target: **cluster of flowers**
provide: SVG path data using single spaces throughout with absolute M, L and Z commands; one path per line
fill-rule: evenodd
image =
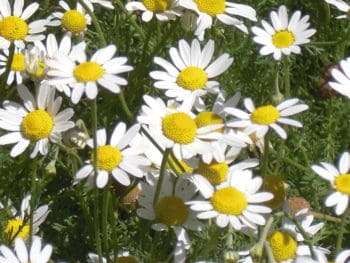
M 139 184 L 142 194 L 139 198 L 138 217 L 153 221 L 152 228 L 157 231 L 172 230 L 177 238 L 174 253 L 174 262 L 184 262 L 191 243 L 186 230 L 200 231 L 203 227 L 203 220 L 214 219 L 218 227 L 228 227 L 247 235 L 257 236 L 258 226 L 264 226 L 272 211 L 269 202 L 279 194 L 262 189 L 265 178 L 254 175 L 253 168 L 260 164 L 255 158 L 236 162 L 242 149 L 258 147 L 262 154 L 268 146 L 264 141 L 269 131 L 274 130 L 281 139 L 287 139 L 287 133 L 280 124 L 302 127 L 300 122 L 289 117 L 309 109 L 297 98 L 290 98 L 275 105 L 269 104 L 256 107 L 251 97 L 243 100 L 245 110 L 239 109 L 240 93 L 228 98 L 216 78 L 227 70 L 232 64 L 234 59 L 226 53 L 214 58 L 215 44 L 212 39 L 200 46 L 206 29 L 211 28 L 214 17 L 228 25 L 232 25 L 248 34 L 248 29 L 234 14 L 256 22 L 255 10 L 250 6 L 222 1 L 214 1 L 208 5 L 207 1 L 195 0 L 156 1 L 144 0 L 140 2 L 131 2 L 126 5 L 127 11 L 142 10 L 142 21 L 150 21 L 153 16 L 162 21 L 194 15 L 195 39 L 190 42 L 180 40 L 177 46 L 169 49 L 170 61 L 156 56 L 153 62 L 162 69 L 149 72 L 156 88 L 163 91 L 166 101 L 146 95 L 135 125 L 129 127 L 123 122 L 117 123 L 109 137 L 105 128 L 94 131 L 96 140 L 88 139 L 85 144 L 93 151 L 90 158 L 75 174 L 75 184 L 84 181 L 91 187 L 106 188 L 111 178 L 128 187 L 134 180 L 142 179 Z M 27 22 L 40 6 L 35 2 L 24 8 L 24 0 L 15 0 L 12 8 L 8 0 L 0 0 L 0 74 L 8 75 L 7 85 L 16 84 L 18 95 L 23 101 L 23 106 L 17 102 L 4 100 L 0 112 L 0 128 L 8 132 L 0 137 L 0 145 L 14 144 L 9 155 L 15 158 L 33 145 L 30 157 L 49 154 L 50 143 L 61 143 L 62 134 L 76 126 L 72 120 L 75 111 L 70 107 L 59 112 L 63 99 L 55 96 L 55 91 L 63 92 L 75 104 L 79 103 L 84 95 L 90 100 L 97 98 L 99 86 L 113 93 L 121 93 L 121 87 L 129 83 L 120 75 L 133 70 L 126 57 L 116 56 L 117 47 L 113 44 L 100 48 L 87 58 L 85 42 L 73 43 L 71 36 L 83 34 L 91 22 L 90 12 L 94 11 L 93 3 L 112 9 L 113 5 L 108 0 L 81 0 L 73 10 L 64 0 L 58 2 L 63 11 L 54 13 L 45 19 Z M 300 11 L 295 11 L 289 20 L 285 5 L 270 13 L 271 23 L 261 20 L 262 28 L 255 26 L 250 29 L 255 35 L 253 40 L 263 46 L 260 50 L 261 55 L 273 55 L 274 60 L 280 60 L 282 56 L 301 52 L 300 45 L 308 43 L 315 30 L 309 28 L 308 16 L 302 16 Z M 0 246 L 0 262 L 48 262 L 53 248 L 49 244 L 41 248 L 41 239 L 33 235 L 29 252 L 23 240 L 28 234 L 35 235 L 39 224 L 44 221 L 48 213 L 48 206 L 39 207 L 34 214 L 34 224 L 28 228 L 28 197 L 25 197 L 21 217 L 13 219 L 7 230 L 10 240 L 14 240 L 15 252 L 5 246 Z M 269 233 L 267 239 L 275 259 L 279 262 L 327 262 L 328 249 L 304 244 L 304 237 L 294 222 L 285 216 L 280 227 Z M 349 183 L 350 155 L 346 152 L 340 159 L 339 168 L 324 163 L 320 166 L 315 165 L 311 168 L 323 178 L 327 179 L 336 190 L 326 201 L 326 206 L 335 206 L 337 215 L 343 214 L 349 204 L 350 188 Z M 341 62 L 341 70 L 334 70 L 333 75 L 338 82 L 329 83 L 333 88 L 350 96 L 345 87 L 350 81 L 350 60 Z M 312 225 L 314 217 L 303 209 L 293 215 L 307 234 L 312 235 L 321 229 L 323 224 Z M 53 26 L 61 26 L 67 32 L 59 42 L 53 34 L 44 35 L 44 31 Z M 241 262 L 253 262 L 254 250 L 241 251 Z M 26 78 L 31 79 L 37 88 L 35 97 L 23 83 Z M 350 256 L 349 249 L 338 255 L 336 262 L 344 262 Z M 211 106 L 206 99 L 209 93 L 217 97 Z M 99 261 L 95 254 L 89 254 L 90 262 Z M 288 214 L 290 209 L 286 205 L 284 209 Z

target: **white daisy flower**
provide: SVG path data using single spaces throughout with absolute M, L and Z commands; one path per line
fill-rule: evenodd
M 25 57 L 23 50 L 19 49 L 16 46 L 15 50 L 10 67 L 10 69 L 6 83 L 7 85 L 11 85 L 14 81 L 17 84 L 22 84 L 23 80 L 26 76 L 26 72 Z M 8 63 L 9 50 L 7 49 L 3 51 L 3 56 L 0 52 L 0 75 L 1 75 L 6 71 L 7 61 Z
M 130 147 L 130 143 L 138 133 L 141 125 L 135 124 L 126 131 L 126 123 L 120 122 L 115 127 L 110 138 L 109 144 L 107 144 L 107 137 L 105 128 L 97 131 L 97 150 L 98 154 L 97 167 L 96 185 L 99 189 L 105 187 L 109 178 L 109 174 L 112 174 L 113 178 L 123 185 L 129 185 L 130 181 L 129 174 L 138 178 L 142 178 L 144 174 L 142 166 L 150 165 L 150 161 L 146 158 L 142 156 L 142 150 L 136 147 Z M 82 168 L 78 170 L 75 176 L 76 183 L 77 182 L 87 177 L 94 178 L 93 152 L 90 159 Z M 89 139 L 86 144 L 92 149 L 94 149 L 93 140 Z
M 331 74 L 335 81 L 332 81 L 328 82 L 331 88 L 335 90 L 341 94 L 349 98 L 350 98 L 350 92 L 349 88 L 350 80 L 350 57 L 340 61 L 339 66 L 340 64 L 340 69 L 332 69 Z
M 68 4 L 64 0 L 59 0 L 59 5 L 66 11 L 62 12 L 54 12 L 48 17 L 49 23 L 48 25 L 53 26 L 62 26 L 64 30 L 68 32 L 73 35 L 83 34 L 87 30 L 87 26 L 91 24 L 91 18 L 79 3 L 76 4 L 76 9 L 71 9 Z M 92 9 L 92 4 L 87 3 L 91 6 Z
M 200 219 L 205 219 L 216 218 L 216 224 L 220 227 L 225 227 L 229 224 L 235 229 L 239 231 L 245 226 L 256 230 L 257 225 L 264 225 L 266 220 L 261 214 L 267 214 L 271 212 L 271 209 L 261 204 L 273 198 L 273 194 L 266 192 L 258 192 L 263 182 L 262 177 L 253 177 L 251 170 L 236 170 L 228 175 L 227 181 L 217 186 L 208 186 L 211 193 L 208 200 L 187 202 L 191 205 L 192 210 L 199 212 L 197 216 Z
M 255 133 L 258 138 L 263 138 L 271 127 L 282 139 L 287 139 L 287 134 L 285 131 L 278 123 L 285 124 L 297 127 L 302 127 L 302 124 L 298 121 L 286 117 L 308 110 L 308 106 L 305 104 L 297 104 L 301 101 L 296 98 L 289 99 L 282 102 L 276 106 L 270 105 L 266 105 L 256 108 L 251 98 L 246 98 L 244 101 L 244 105 L 248 112 L 243 111 L 235 108 L 226 108 L 225 111 L 230 114 L 238 118 L 238 120 L 229 121 L 227 125 L 237 128 L 244 128 L 243 132 L 250 134 Z
M 15 244 L 14 251 L 4 245 L 0 245 L 0 262 L 23 263 L 45 263 L 49 262 L 52 252 L 52 245 L 46 245 L 42 247 L 42 243 L 40 238 L 34 235 L 32 243 L 30 248 L 27 248 L 25 242 L 20 238 L 16 238 L 14 244 Z
M 293 53 L 297 54 L 301 53 L 300 45 L 310 42 L 310 37 L 316 33 L 316 29 L 309 29 L 309 17 L 308 15 L 301 17 L 301 11 L 295 11 L 289 21 L 286 7 L 283 5 L 279 7 L 278 12 L 272 11 L 270 14 L 272 25 L 262 19 L 262 24 L 263 28 L 257 27 L 256 26 L 252 27 L 252 32 L 256 35 L 253 39 L 254 41 L 264 46 L 260 50 L 260 55 L 266 55 L 273 54 L 274 60 L 280 60 L 282 55 L 289 55 Z
M 334 261 L 336 263 L 349 263 L 350 261 L 350 249 L 345 249 L 347 250 L 344 250 L 337 254 L 337 255 Z
M 338 19 L 347 18 L 347 13 L 348 13 L 350 9 L 350 5 L 345 2 L 341 0 L 325 0 L 325 2 L 329 3 L 329 4 L 334 6 L 339 10 L 346 13 L 346 14 L 335 17 Z
M 162 148 L 172 148 L 172 149 L 177 159 L 188 159 L 198 154 L 203 154 L 211 151 L 210 142 L 209 144 L 208 139 L 216 139 L 221 135 L 214 130 L 222 127 L 222 125 L 214 125 L 198 128 L 195 120 L 195 116 L 191 111 L 193 100 L 191 97 L 182 103 L 182 105 L 176 108 L 171 107 L 167 107 L 165 103 L 159 98 L 155 99 L 146 95 L 143 97 L 146 104 L 141 109 L 141 114 L 137 117 L 138 122 L 148 126 L 148 129 L 151 135 Z
M 216 18 L 224 24 L 228 25 L 232 25 L 245 33 L 248 33 L 248 30 L 242 21 L 233 16 L 239 16 L 248 19 L 252 21 L 257 21 L 256 16 L 256 11 L 251 7 L 247 5 L 229 2 L 224 0 L 220 0 L 208 2 L 207 0 L 195 0 L 191 1 L 185 0 L 180 0 L 179 5 L 191 10 L 195 11 L 198 15 L 197 24 L 195 35 L 202 41 L 204 37 L 205 30 L 211 27 L 213 23 L 213 19 Z
M 5 227 L 4 232 L 8 239 L 9 240 L 14 240 L 15 237 L 18 237 L 22 239 L 27 239 L 29 235 L 30 231 L 29 218 L 32 210 L 30 206 L 31 195 L 26 195 L 22 200 L 20 209 L 19 213 L 13 205 L 11 200 L 8 199 L 6 207 L 0 203 L 0 208 L 7 209 L 11 211 L 12 217 L 8 221 Z M 50 211 L 47 205 L 42 205 L 34 210 L 33 215 L 32 236 L 39 232 L 39 226 L 44 222 L 48 215 Z
M 214 40 L 209 40 L 203 48 L 202 50 L 197 39 L 192 40 L 191 46 L 183 39 L 179 41 L 178 48 L 173 47 L 169 49 L 169 53 L 172 63 L 171 63 L 160 57 L 155 57 L 154 62 L 166 70 L 164 71 L 154 71 L 150 72 L 150 76 L 157 81 L 153 85 L 159 89 L 166 90 L 165 95 L 178 101 L 182 101 L 192 95 L 199 97 L 204 95 L 208 92 L 213 93 L 219 93 L 219 82 L 211 80 L 221 74 L 229 68 L 233 61 L 233 58 L 226 53 L 224 54 L 211 63 L 214 51 Z M 205 103 L 196 101 L 196 105 L 199 103 L 203 105 Z
M 88 62 L 84 49 L 80 47 L 75 48 L 72 52 L 73 59 L 63 54 L 59 54 L 52 60 L 48 60 L 47 64 L 50 69 L 48 72 L 49 79 L 48 81 L 49 85 L 61 85 L 66 84 L 72 88 L 71 101 L 75 104 L 79 102 L 84 92 L 89 99 L 95 99 L 98 92 L 97 83 L 113 93 L 120 93 L 121 89 L 120 88 L 121 85 L 127 85 L 127 80 L 119 76 L 120 73 L 131 71 L 134 67 L 124 64 L 128 61 L 126 57 L 113 57 L 115 54 L 117 49 L 115 45 L 110 45 L 96 51 Z
M 149 22 L 154 16 L 160 21 L 165 21 L 172 20 L 176 19 L 176 16 L 181 16 L 181 10 L 177 4 L 177 0 L 144 0 L 140 1 L 132 1 L 126 4 L 126 9 L 131 12 L 138 10 L 142 12 L 142 20 L 145 22 Z
M 49 141 L 57 144 L 61 139 L 61 133 L 75 126 L 73 122 L 68 120 L 74 115 L 73 109 L 68 108 L 58 113 L 63 98 L 59 97 L 55 98 L 55 90 L 46 85 L 40 85 L 36 100 L 25 85 L 19 85 L 16 90 L 24 103 L 24 107 L 13 101 L 3 101 L 3 109 L 0 109 L 0 128 L 10 132 L 0 137 L 0 145 L 15 144 L 10 153 L 10 157 L 15 157 L 24 152 L 32 141 L 35 145 L 30 157 L 33 158 L 39 153 L 45 156 L 48 152 Z
M 86 3 L 84 4 L 87 4 L 90 8 L 92 12 L 94 9 L 92 4 L 97 4 L 102 6 L 108 9 L 114 9 L 114 7 L 111 1 L 109 0 L 82 0 Z M 90 7 L 91 5 L 92 7 Z
M 42 32 L 46 30 L 47 20 L 43 19 L 34 21 L 28 24 L 27 20 L 36 12 L 39 7 L 39 4 L 35 2 L 30 4 L 23 11 L 24 0 L 15 0 L 14 3 L 13 10 L 10 5 L 9 0 L 0 0 L 0 49 L 7 49 L 10 47 L 10 43 L 14 43 L 17 48 L 24 49 L 25 47 L 25 42 L 31 42 L 44 39 L 45 37 Z
M 349 152 L 344 152 L 341 156 L 339 160 L 338 167 L 336 167 L 332 164 L 321 162 L 321 165 L 312 165 L 312 170 L 324 179 L 328 181 L 335 190 L 335 191 L 326 198 L 325 203 L 326 207 L 334 207 L 336 215 L 340 215 L 344 213 L 349 205 L 350 191 L 350 156 Z

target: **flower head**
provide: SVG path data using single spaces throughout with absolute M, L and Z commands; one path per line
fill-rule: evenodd
M 279 7 L 278 12 L 272 11 L 270 14 L 272 25 L 262 19 L 262 24 L 263 28 L 257 27 L 252 27 L 252 30 L 255 35 L 254 41 L 264 46 L 260 50 L 260 55 L 266 55 L 273 54 L 274 60 L 281 60 L 282 54 L 289 55 L 292 53 L 298 54 L 301 52 L 300 45 L 310 42 L 310 37 L 315 34 L 316 30 L 314 29 L 309 29 L 309 22 L 308 24 L 309 16 L 307 15 L 302 17 L 300 11 L 294 12 L 289 21 L 286 7 L 284 5 Z
M 10 67 L 10 69 L 6 83 L 10 85 L 14 82 L 17 84 L 22 84 L 23 80 L 23 78 L 26 78 L 26 71 L 25 56 L 22 49 L 15 48 L 15 50 Z M 10 51 L 6 49 L 3 53 L 4 53 L 3 56 L 0 52 L 0 75 L 1 75 L 5 72 L 8 60 L 9 52 Z

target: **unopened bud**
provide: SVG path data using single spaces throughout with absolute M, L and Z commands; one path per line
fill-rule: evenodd
M 228 250 L 224 252 L 224 262 L 227 263 L 235 263 L 239 260 L 239 256 L 237 252 L 232 250 Z
M 190 31 L 190 32 L 195 30 L 197 26 L 197 16 L 194 12 L 190 11 L 185 11 L 183 15 L 182 15 L 180 20 L 182 28 L 186 31 Z

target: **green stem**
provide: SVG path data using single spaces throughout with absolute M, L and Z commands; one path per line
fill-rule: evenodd
M 290 97 L 290 69 L 289 62 L 289 58 L 290 57 L 286 56 L 283 62 L 284 74 L 284 85 L 285 97 Z
M 80 167 L 83 163 L 82 159 L 80 157 L 75 151 L 63 144 L 64 143 L 59 142 L 58 144 L 59 148 L 63 150 L 70 155 L 72 155 L 78 162 L 78 163 Z
M 153 205 L 154 207 L 157 203 L 160 193 L 165 175 L 166 170 L 166 166 L 169 155 L 170 155 L 171 149 L 166 149 L 164 152 L 161 164 L 160 171 L 159 179 L 158 180 L 154 197 L 153 201 Z
M 94 221 L 93 219 L 94 225 L 95 239 L 96 249 L 98 256 L 98 261 L 99 263 L 103 263 L 102 250 L 101 240 L 100 227 L 100 222 L 99 213 L 100 215 L 99 206 L 99 191 L 97 188 L 93 190 L 94 192 Z
M 264 145 L 263 154 L 262 158 L 263 158 L 261 169 L 261 171 L 260 173 L 262 177 L 265 177 L 267 172 L 268 160 L 270 147 L 269 146 L 269 132 L 267 132 L 264 138 Z
M 134 121 L 134 117 L 128 106 L 126 102 L 125 97 L 123 92 L 119 92 L 121 93 L 118 93 L 118 97 L 121 104 L 123 110 L 126 115 L 127 119 L 130 121 Z
M 106 40 L 103 33 L 102 29 L 98 20 L 96 16 L 92 10 L 90 10 L 90 9 L 83 0 L 78 0 L 78 1 L 86 11 L 89 15 L 91 18 L 93 24 L 97 32 L 101 45 L 104 46 L 107 44 Z
M 277 263 L 274 257 L 270 244 L 267 242 L 265 242 L 264 245 L 265 250 L 268 258 L 268 262 L 271 263 Z
M 104 250 L 106 255 L 107 261 L 107 263 L 110 263 L 110 252 L 108 240 L 108 219 L 109 205 L 110 197 L 109 199 L 110 189 L 110 183 L 108 183 L 106 187 L 105 187 L 103 191 L 102 216 L 102 229 L 104 246 Z
M 338 233 L 336 244 L 336 253 L 339 253 L 342 248 L 342 243 L 345 230 L 346 219 L 348 214 L 350 210 L 349 207 L 343 214 L 341 217 L 341 221 L 340 226 Z

